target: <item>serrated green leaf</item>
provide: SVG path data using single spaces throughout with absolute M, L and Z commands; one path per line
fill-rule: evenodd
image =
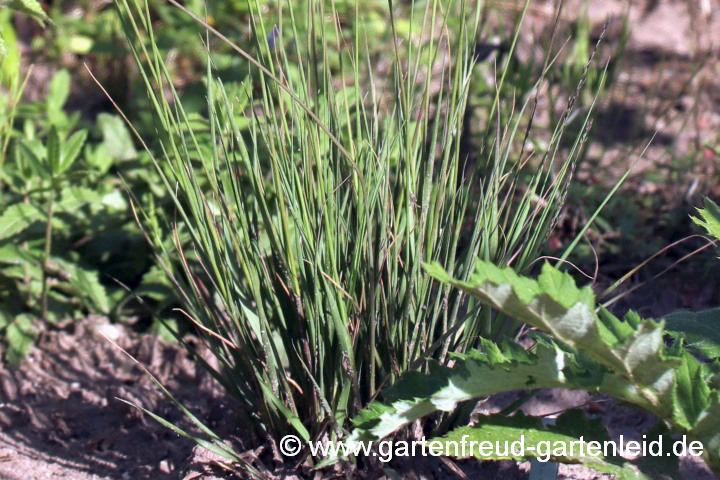
M 7 244 L 0 247 L 0 263 L 9 264 L 18 264 L 31 263 L 37 261 L 43 253 L 41 249 L 35 250 L 25 250 L 25 249 L 13 244 Z
M 563 306 L 569 308 L 579 303 L 581 303 L 591 308 L 595 307 L 595 296 L 589 285 L 583 288 L 577 288 L 574 279 L 566 272 L 562 272 L 551 267 L 550 263 L 544 263 L 541 274 L 537 277 L 537 284 L 539 288 L 544 294 L 548 295 Z
M 31 167 L 42 179 L 47 180 L 51 179 L 51 171 L 46 161 L 47 157 L 47 149 L 37 140 L 32 140 L 28 141 L 24 140 L 20 140 L 18 144 L 23 157 L 23 158 L 27 160 Z
M 598 388 L 602 386 L 609 388 L 620 395 L 635 395 L 634 390 L 626 382 L 604 370 L 591 371 L 578 364 L 573 354 L 550 341 L 539 338 L 532 353 L 507 342 L 502 349 L 488 340 L 481 340 L 482 350 L 474 350 L 466 355 L 459 355 L 452 369 L 433 364 L 430 375 L 410 371 L 389 389 L 383 392 L 383 397 L 391 406 L 372 404 L 353 420 L 357 428 L 351 438 L 358 440 L 372 440 L 381 439 L 397 431 L 411 422 L 435 411 L 451 412 L 459 403 L 500 392 L 528 389 L 560 387 L 569 388 L 580 388 L 572 382 L 574 377 L 584 377 L 586 389 L 591 384 Z
M 108 314 L 110 310 L 110 304 L 105 287 L 99 281 L 97 272 L 90 271 L 76 266 L 70 274 L 69 283 L 75 288 L 76 292 L 80 297 L 88 300 L 93 308 L 99 313 Z
M 81 299 L 86 307 L 94 312 L 106 314 L 110 312 L 110 302 L 105 287 L 100 283 L 98 272 L 82 268 L 76 264 L 57 257 L 51 257 L 48 272 L 57 279 L 57 283 L 53 288 L 70 295 L 77 299 Z M 0 263 L 11 263 L 13 266 L 3 269 L 3 276 L 21 279 L 29 275 L 38 290 L 34 293 L 38 294 L 41 286 L 42 273 L 40 255 L 35 256 L 16 248 L 14 252 L 18 254 L 16 259 L 6 257 L 12 254 L 14 250 L 10 250 L 4 255 L 0 255 Z
M 61 151 L 60 175 L 69 169 L 77 158 L 86 141 L 88 132 L 85 130 L 80 130 L 74 134 L 67 140 L 63 143 Z
M 709 373 L 703 364 L 693 361 L 688 352 L 683 352 L 686 356 L 686 360 L 681 366 L 676 369 L 675 380 L 675 387 L 673 391 L 673 419 L 675 424 L 689 429 L 696 423 L 700 416 L 707 409 L 709 401 L 710 389 L 707 383 Z
M 47 221 L 47 216 L 43 210 L 33 204 L 18 203 L 7 207 L 0 218 L 0 240 L 4 239 L 22 232 L 32 224 L 37 221 Z
M 5 355 L 7 362 L 16 367 L 26 355 L 36 336 L 37 335 L 32 326 L 32 318 L 28 315 L 17 315 L 7 327 L 5 331 L 5 336 L 8 347 Z
M 665 316 L 667 330 L 670 335 L 677 339 L 683 338 L 685 347 L 700 354 L 711 360 L 720 358 L 720 308 L 716 308 L 698 312 L 693 312 L 686 310 L 680 310 Z
M 717 239 L 720 239 L 720 208 L 715 202 L 708 198 L 704 198 L 704 209 L 697 208 L 699 215 L 700 213 L 700 218 L 692 217 L 693 222 L 701 226 L 706 229 L 708 233 Z
M 669 391 L 672 384 L 672 368 L 677 362 L 658 357 L 663 342 L 662 325 L 646 319 L 636 328 L 628 330 L 610 316 L 599 318 L 594 311 L 594 296 L 588 288 L 579 289 L 567 273 L 561 274 L 546 262 L 538 281 L 519 276 L 510 268 L 501 269 L 488 262 L 478 261 L 476 271 L 467 283 L 453 279 L 437 264 L 425 265 L 428 273 L 441 282 L 453 285 L 478 298 L 484 303 L 508 315 L 550 334 L 556 339 L 569 346 L 581 350 L 612 370 L 632 381 L 637 381 L 642 377 L 642 384 L 651 385 L 657 382 L 659 389 Z M 651 402 L 656 403 L 655 393 L 647 390 Z

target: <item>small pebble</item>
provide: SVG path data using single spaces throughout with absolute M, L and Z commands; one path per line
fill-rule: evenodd
M 162 473 L 169 474 L 171 473 L 173 469 L 173 465 L 170 461 L 166 459 L 167 460 L 162 460 L 159 465 L 159 468 Z

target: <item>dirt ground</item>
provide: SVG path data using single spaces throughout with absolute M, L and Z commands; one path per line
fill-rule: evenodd
M 189 431 L 194 431 L 191 425 L 132 360 L 102 336 L 108 336 L 151 371 L 188 408 L 211 428 L 232 441 L 232 446 L 238 451 L 243 451 L 243 443 L 255 443 L 245 438 L 232 414 L 234 403 L 205 371 L 198 369 L 184 349 L 150 336 L 139 337 L 99 317 L 92 317 L 81 323 L 44 333 L 21 370 L 0 366 L 0 480 L 35 480 L 43 479 L 98 480 L 229 479 L 241 477 L 224 468 L 221 459 L 194 447 L 193 442 L 177 435 L 118 399 L 124 399 L 142 406 Z M 402 478 L 410 480 L 473 479 L 526 480 L 531 464 L 512 462 L 445 461 L 435 458 L 412 458 L 393 461 L 390 465 Z M 601 417 L 616 440 L 622 434 L 627 439 L 638 439 L 655 423 L 652 416 L 601 397 L 588 412 Z M 555 389 L 542 391 L 522 408 L 526 414 L 543 416 L 570 408 L 587 405 L 590 398 L 586 392 Z M 287 466 L 288 474 L 281 468 L 266 472 L 269 478 L 325 480 L 344 476 L 340 470 L 319 474 Z M 578 465 L 560 465 L 558 480 L 600 480 L 611 478 Z M 681 480 L 710 480 L 715 478 L 701 462 L 684 457 L 681 462 Z M 517 398 L 517 394 L 510 393 L 493 397 L 478 406 L 477 413 L 497 413 Z M 268 466 L 270 453 L 267 448 L 260 456 Z
M 150 336 L 137 337 L 122 327 L 111 325 L 101 318 L 91 318 L 62 330 L 45 332 L 20 370 L 0 366 L 0 478 L 8 480 L 55 479 L 104 479 L 141 480 L 182 478 L 181 470 L 188 469 L 194 443 L 176 435 L 117 398 L 122 398 L 139 404 L 187 428 L 187 422 L 132 360 L 102 337 L 102 333 L 116 337 L 118 343 L 139 361 L 148 366 L 175 395 L 211 424 L 232 419 L 227 403 L 219 394 L 219 390 L 204 371 L 198 371 L 186 352 Z
M 93 318 L 43 334 L 21 370 L 0 365 L 0 480 L 68 479 L 79 480 L 115 480 L 233 478 L 231 474 L 195 449 L 193 442 L 180 437 L 116 398 L 131 400 L 184 427 L 191 426 L 131 359 L 107 342 L 98 332 L 117 338 L 118 343 L 155 374 L 189 408 L 212 427 L 222 429 L 233 424 L 233 403 L 204 371 L 198 370 L 185 351 L 148 336 L 138 337 L 121 326 L 109 325 L 103 318 Z M 618 84 L 600 111 L 621 110 L 624 114 L 606 117 L 631 122 L 633 136 L 622 136 L 631 127 L 624 122 L 607 131 L 614 132 L 591 153 L 606 165 L 626 164 L 638 158 L 644 144 L 657 131 L 656 140 L 636 168 L 639 173 L 651 166 L 672 164 L 679 157 L 699 150 L 702 159 L 666 193 L 661 185 L 646 181 L 640 174 L 627 186 L 640 194 L 677 196 L 718 195 L 719 187 L 707 179 L 717 178 L 718 160 L 704 143 L 717 141 L 720 130 L 720 4 L 717 0 L 636 1 L 630 11 L 633 32 L 618 77 Z M 660 315 L 678 307 L 703 308 L 720 298 L 718 282 L 698 282 L 696 272 L 689 273 L 638 292 L 644 314 Z M 392 465 L 406 479 L 476 478 L 481 479 L 528 479 L 529 464 L 462 462 L 449 464 L 433 459 L 413 459 L 412 463 Z M 604 418 L 613 435 L 639 435 L 653 419 L 623 407 L 606 404 Z M 526 412 L 537 415 L 585 404 L 589 398 L 583 392 L 549 391 L 541 393 L 525 406 Z M 617 18 L 625 11 L 627 2 L 612 0 L 592 0 L 589 8 L 597 30 L 606 17 Z M 540 31 L 552 16 L 551 2 L 537 1 L 528 20 Z M 701 463 L 682 460 L 682 479 L 702 480 L 715 478 Z M 561 466 L 558 479 L 607 479 L 579 466 Z M 563 17 L 570 21 L 580 10 L 581 0 L 568 0 Z M 609 168 L 588 175 L 617 176 L 622 170 Z M 487 410 L 500 409 L 503 397 L 487 401 Z M 236 435 L 236 448 L 242 448 L 242 432 L 228 432 Z M 657 296 L 665 287 L 674 294 Z

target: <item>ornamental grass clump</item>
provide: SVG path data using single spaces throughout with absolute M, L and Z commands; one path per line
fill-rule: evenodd
M 163 243 L 151 227 L 148 232 L 161 264 L 181 294 L 185 313 L 217 359 L 205 365 L 225 388 L 243 404 L 244 425 L 262 439 L 276 439 L 291 433 L 305 440 L 343 436 L 351 418 L 407 370 L 426 370 L 428 358 L 446 363 L 450 352 L 465 352 L 481 339 L 512 333 L 515 324 L 422 272 L 423 262 L 438 262 L 452 277 L 468 281 L 479 259 L 523 269 L 535 261 L 559 214 L 583 135 L 561 150 L 564 122 L 560 121 L 545 152 L 523 152 L 533 92 L 516 104 L 503 85 L 510 62 L 497 65 L 499 79 L 488 93 L 495 99 L 486 113 L 488 139 L 481 151 L 467 152 L 462 136 L 475 64 L 474 54 L 482 8 L 463 0 L 434 0 L 410 7 L 401 23 L 396 16 L 402 9 L 390 0 L 387 6 L 392 41 L 384 59 L 391 65 L 381 74 L 374 59 L 362 54 L 368 38 L 342 29 L 333 2 L 281 2 L 278 26 L 267 24 L 257 1 L 248 1 L 254 47 L 243 50 L 173 0 L 204 29 L 207 45 L 220 39 L 236 51 L 251 71 L 242 88 L 231 94 L 213 68 L 211 51 L 207 68 L 207 121 L 186 113 L 153 36 L 148 3 L 117 0 L 130 44 L 146 86 L 157 126 L 155 163 L 175 204 L 170 217 L 175 241 Z M 511 57 L 518 37 L 516 31 L 510 50 Z

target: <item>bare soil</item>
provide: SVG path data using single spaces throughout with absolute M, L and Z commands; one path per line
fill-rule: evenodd
M 148 409 L 185 428 L 190 428 L 182 415 L 129 357 L 101 336 L 115 336 L 118 344 L 150 369 L 185 404 L 212 425 L 220 421 L 232 421 L 227 401 L 205 371 L 198 370 L 185 351 L 151 336 L 138 337 L 122 327 L 111 325 L 101 318 L 90 318 L 65 329 L 45 332 L 21 368 L 0 367 L 0 479 L 25 480 L 46 478 L 71 479 L 104 479 L 141 480 L 182 478 L 182 470 L 189 466 L 194 443 L 178 436 L 119 399 L 124 399 Z

